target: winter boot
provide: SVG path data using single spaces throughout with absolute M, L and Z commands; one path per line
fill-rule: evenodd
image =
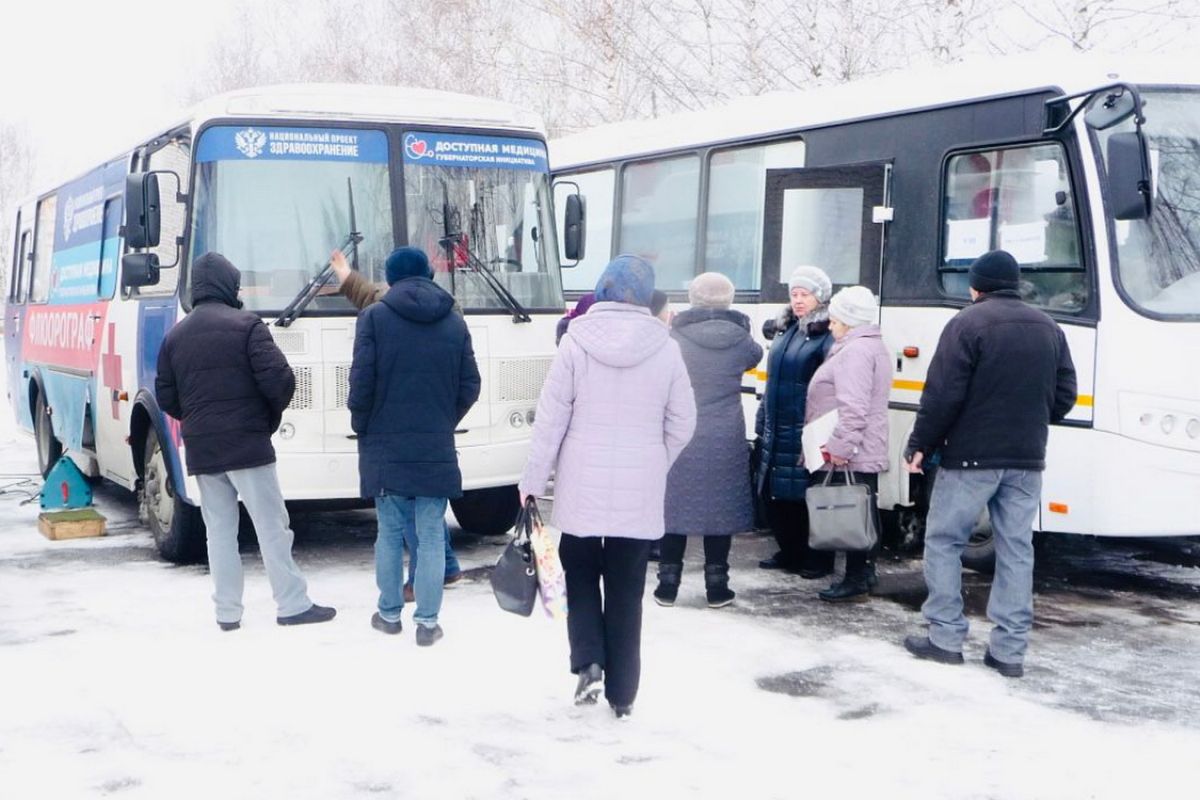
M 592 663 L 582 668 L 578 674 L 578 681 L 574 697 L 575 706 L 587 705 L 595 705 L 603 689 L 603 671 L 600 665 Z
M 863 602 L 868 599 L 871 589 L 877 582 L 874 568 L 869 567 L 849 573 L 841 581 L 818 593 L 819 599 L 829 602 Z
M 673 564 L 660 562 L 658 568 L 657 575 L 659 583 L 653 594 L 655 600 L 660 606 L 669 607 L 674 605 L 681 582 L 682 562 Z
M 706 564 L 705 569 L 705 580 L 707 601 L 709 608 L 720 608 L 732 604 L 736 594 L 728 587 L 728 575 L 729 567 L 725 564 Z

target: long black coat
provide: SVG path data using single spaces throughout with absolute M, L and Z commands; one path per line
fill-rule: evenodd
M 454 439 L 454 429 L 479 397 L 481 381 L 465 320 L 453 312 L 453 297 L 428 278 L 411 277 L 395 282 L 381 300 L 359 314 L 348 398 L 352 428 L 358 436 L 361 494 L 368 498 L 387 493 L 412 496 L 456 498 L 463 492 Z
M 753 530 L 754 522 L 741 388 L 744 373 L 759 364 L 763 348 L 752 340 L 746 315 L 730 309 L 689 308 L 674 317 L 671 334 L 679 344 L 693 390 L 697 412 L 695 433 L 668 473 L 665 512 L 665 528 L 668 533 L 700 535 L 725 535 Z
M 756 489 L 768 499 L 798 502 L 804 499 L 808 483 L 808 472 L 798 464 L 803 447 L 801 441 L 809 381 L 824 360 L 833 342 L 827 318 L 801 325 L 789 314 L 787 327 L 775 336 L 769 351 L 767 365 L 768 379 L 756 420 L 756 432 L 761 441 L 760 463 L 756 476 Z
M 157 359 L 156 396 L 161 410 L 181 421 L 188 474 L 211 474 L 266 465 L 277 460 L 270 440 L 296 388 L 293 371 L 259 316 L 241 309 L 237 296 L 241 274 L 220 254 L 208 253 L 196 260 L 192 268 L 193 310 L 167 333 Z
M 929 368 L 919 409 L 907 452 L 921 451 L 927 456 L 940 449 L 943 467 L 963 469 L 1007 468 L 1031 470 L 1044 470 L 1049 423 L 1061 420 L 1076 403 L 1076 375 L 1064 333 L 1047 314 L 1024 303 L 1015 291 L 1006 290 L 983 294 L 976 302 L 962 310 L 945 326 Z

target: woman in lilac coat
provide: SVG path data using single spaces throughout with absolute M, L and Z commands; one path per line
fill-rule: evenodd
M 573 320 L 561 343 L 539 399 L 529 458 L 519 486 L 522 497 L 543 495 L 554 471 L 554 522 L 563 533 L 559 550 L 566 575 L 571 672 L 579 676 L 575 704 L 595 704 L 602 690 L 618 718 L 630 714 L 639 683 L 642 602 L 650 543 L 664 534 L 664 499 L 668 470 L 692 437 L 696 415 L 693 392 L 679 347 L 648 308 L 655 285 L 652 266 L 636 256 L 623 255 L 613 260 L 601 275 L 589 313 Z
M 860 285 L 840 290 L 829 302 L 830 330 L 835 341 L 826 358 L 809 383 L 806 405 L 805 425 L 835 409 L 838 413 L 837 424 L 823 448 L 828 462 L 824 465 L 806 465 L 811 474 L 810 485 L 823 483 L 831 466 L 837 468 L 832 483 L 844 483 L 843 468 L 849 469 L 855 481 L 870 486 L 877 533 L 880 529 L 877 505 L 878 474 L 888 469 L 888 399 L 892 376 L 891 359 L 883 343 L 878 323 L 878 304 L 870 290 Z M 865 600 L 876 581 L 873 552 L 847 552 L 844 579 L 818 594 L 823 601 L 837 602 Z

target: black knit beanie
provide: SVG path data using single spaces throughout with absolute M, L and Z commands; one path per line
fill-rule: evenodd
M 1014 290 L 1019 289 L 1019 265 L 1011 254 L 1003 250 L 994 250 L 986 253 L 976 259 L 969 267 L 969 285 L 976 290 L 984 293 L 1007 289 Z

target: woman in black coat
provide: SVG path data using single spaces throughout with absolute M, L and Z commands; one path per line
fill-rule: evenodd
M 824 577 L 833 571 L 833 554 L 811 551 L 808 547 L 808 519 L 805 498 L 809 474 L 799 463 L 802 450 L 801 440 L 808 383 L 832 346 L 827 307 L 832 291 L 832 282 L 824 270 L 811 266 L 800 266 L 794 270 L 789 280 L 790 304 L 776 324 L 776 332 L 768 356 L 766 389 L 756 417 L 757 448 L 760 454 L 755 486 L 766 505 L 768 523 L 780 549 L 775 555 L 759 563 L 763 569 L 787 569 L 808 578 Z

